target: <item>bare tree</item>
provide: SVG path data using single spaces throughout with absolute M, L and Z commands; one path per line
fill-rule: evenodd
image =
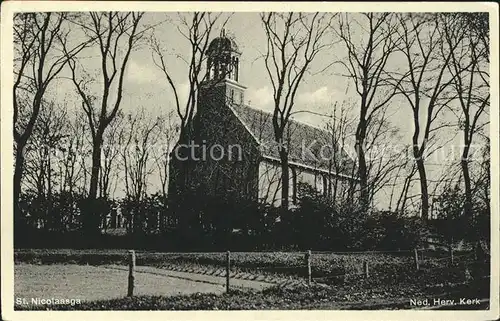
M 487 213 L 491 213 L 491 209 L 490 205 L 491 199 L 490 193 L 491 185 L 490 157 L 490 142 L 488 137 L 485 144 L 482 150 L 482 160 L 479 167 L 479 172 L 476 179 L 473 184 L 474 188 L 473 193 L 483 203 Z
M 66 55 L 60 55 L 61 46 L 65 45 L 70 37 L 70 30 L 65 22 L 68 13 L 49 13 L 19 13 L 14 16 L 14 68 L 15 74 L 13 88 L 13 133 L 15 145 L 14 198 L 14 209 L 18 213 L 18 203 L 21 190 L 24 162 L 24 150 L 33 130 L 43 104 L 43 100 L 49 86 L 55 78 L 62 70 L 68 61 L 88 45 L 93 39 L 76 45 L 66 50 Z
M 471 14 L 460 14 L 453 15 L 449 14 L 441 16 L 443 26 L 442 32 L 449 49 L 451 58 L 447 67 L 449 72 L 453 77 L 453 88 L 461 111 L 457 115 L 463 135 L 463 148 L 460 162 L 462 170 L 465 192 L 464 212 L 470 218 L 473 214 L 473 190 L 469 166 L 469 158 L 473 141 L 476 133 L 481 131 L 489 122 L 482 120 L 482 116 L 488 113 L 490 99 L 489 86 L 489 40 L 484 40 L 484 33 L 488 33 L 488 30 L 477 30 L 472 22 L 481 19 L 481 15 L 488 15 L 483 13 Z M 476 17 L 470 15 L 478 15 Z
M 340 16 L 338 30 L 334 29 L 342 41 L 343 45 L 347 51 L 346 61 L 338 61 L 347 71 L 347 77 L 351 79 L 360 98 L 359 107 L 359 116 L 355 136 L 355 145 L 358 161 L 358 176 L 360 181 L 361 199 L 362 206 L 367 210 L 370 200 L 369 171 L 366 158 L 366 137 L 372 122 L 380 110 L 385 107 L 396 94 L 396 90 L 391 87 L 388 74 L 389 65 L 387 63 L 397 48 L 398 40 L 396 36 L 396 27 L 394 13 L 361 13 L 362 22 L 354 18 L 350 18 L 353 14 L 344 14 Z M 357 40 L 361 37 L 361 41 Z
M 281 207 L 288 210 L 289 202 L 289 177 L 288 148 L 285 137 L 287 127 L 295 102 L 295 98 L 299 87 L 319 52 L 331 45 L 326 39 L 327 33 L 334 15 L 315 13 L 310 14 L 293 12 L 285 13 L 261 13 L 261 19 L 267 39 L 267 45 L 265 54 L 265 64 L 267 72 L 273 87 L 273 93 L 274 107 L 272 123 L 273 123 L 274 137 L 277 143 L 281 166 L 281 181 L 283 182 L 281 190 Z
M 170 150 L 175 143 L 176 135 L 176 126 L 174 122 L 174 111 L 170 111 L 165 115 L 160 116 L 158 120 L 158 131 L 157 140 L 159 143 L 156 148 L 153 149 L 153 159 L 158 171 L 161 187 L 161 191 L 164 205 L 167 205 L 168 193 Z M 165 222 L 166 217 L 162 216 L 160 220 L 160 230 L 164 230 Z M 165 214 L 167 208 L 165 208 L 163 214 Z
M 404 57 L 409 72 L 401 77 L 396 86 L 409 103 L 412 112 L 414 129 L 412 137 L 412 145 L 413 155 L 419 175 L 420 181 L 421 216 L 425 220 L 429 218 L 429 201 L 428 182 L 425 164 L 425 156 L 428 151 L 429 143 L 435 136 L 438 130 L 450 124 L 437 124 L 438 117 L 451 99 L 446 92 L 453 80 L 446 72 L 454 48 L 445 49 L 444 40 L 439 31 L 440 25 L 436 14 L 400 14 L 399 19 L 401 28 L 399 29 L 402 41 L 399 48 Z
M 344 173 L 356 170 L 353 168 L 349 168 L 345 165 L 352 163 L 346 163 L 344 157 L 348 155 L 345 149 L 354 135 L 355 119 L 350 117 L 348 112 L 352 105 L 344 101 L 339 106 L 336 102 L 332 109 L 333 115 L 326 125 L 326 130 L 329 134 L 328 143 L 332 148 L 333 153 L 329 157 L 328 169 L 331 174 Z M 341 185 L 346 183 L 337 177 L 334 179 L 328 179 L 328 196 L 339 204 L 347 200 L 351 200 L 356 187 L 356 180 L 347 180 L 347 188 Z
M 139 202 L 146 194 L 147 180 L 153 169 L 151 165 L 150 159 L 153 149 L 157 148 L 158 144 L 153 144 L 156 140 L 158 136 L 159 119 L 146 116 L 145 110 L 142 110 L 133 116 L 129 113 L 127 126 L 122 126 L 122 130 L 119 138 L 124 140 L 119 144 L 123 147 L 120 153 L 123 161 L 124 177 L 126 181 L 126 194 Z
M 66 129 L 67 137 L 64 141 L 64 145 L 60 147 L 58 160 L 59 176 L 61 181 L 59 185 L 59 197 L 58 210 L 66 228 L 79 226 L 80 223 L 77 209 L 78 203 L 85 195 L 87 187 L 84 178 L 89 169 L 86 165 L 86 160 L 90 158 L 90 150 L 88 140 L 88 133 L 83 112 L 77 111 L 76 115 L 66 117 Z
M 25 156 L 26 160 L 25 173 L 23 181 L 23 187 L 29 193 L 35 191 L 36 213 L 42 216 L 43 226 L 48 229 L 63 231 L 70 224 L 76 223 L 73 216 L 74 194 L 76 179 L 80 171 L 76 167 L 77 160 L 75 147 L 82 139 L 83 135 L 74 135 L 72 124 L 73 120 L 69 115 L 66 104 L 45 103 L 41 110 L 32 134 L 26 148 Z
M 79 165 L 78 161 L 80 155 L 85 155 L 85 123 L 81 122 L 79 118 L 75 117 L 74 119 L 70 119 L 67 124 L 68 128 L 68 137 L 67 142 L 62 152 L 60 168 L 62 172 L 61 177 L 62 181 L 61 186 L 61 191 L 67 191 L 71 195 L 75 192 L 81 193 L 81 190 L 76 190 L 79 182 L 82 178 L 83 173 L 86 169 Z
M 224 13 L 196 12 L 188 14 L 179 14 L 180 25 L 177 28 L 181 35 L 189 42 L 190 48 L 190 56 L 188 61 L 178 55 L 176 61 L 181 60 L 186 63 L 188 70 L 188 96 L 183 104 L 183 97 L 180 97 L 179 86 L 171 72 L 170 66 L 165 53 L 167 52 L 156 38 L 152 38 L 151 44 L 152 52 L 152 58 L 154 63 L 164 75 L 169 86 L 174 94 L 176 111 L 180 121 L 179 133 L 180 141 L 189 140 L 193 133 L 193 118 L 196 112 L 198 93 L 201 83 L 207 79 L 208 74 L 205 69 L 205 65 L 207 58 L 206 53 L 212 37 L 213 32 L 217 24 L 222 24 L 222 27 L 228 22 L 229 16 L 223 21 Z
M 47 106 L 42 107 L 36 122 L 31 136 L 26 146 L 25 160 L 26 158 L 25 175 L 26 183 L 34 188 L 39 198 L 46 198 L 50 201 L 51 196 L 57 183 L 57 179 L 55 170 L 57 165 L 54 158 L 57 157 L 58 152 L 64 148 L 64 142 L 67 137 L 67 119 L 66 110 L 58 106 L 52 103 L 43 103 Z
M 408 164 L 408 158 L 407 161 L 402 167 L 402 168 L 406 174 L 404 177 L 404 180 L 395 207 L 395 211 L 396 211 L 402 214 L 406 211 L 407 207 L 408 195 L 411 188 L 412 188 L 413 178 L 416 173 L 417 169 L 414 162 L 411 162 L 411 164 Z M 398 177 L 394 178 L 397 179 Z
M 267 163 L 261 163 L 259 173 L 259 188 L 261 192 L 259 199 L 260 205 L 271 204 L 275 204 L 279 199 L 278 193 L 281 188 L 281 177 L 280 172 L 277 167 L 271 164 Z
M 154 157 L 156 165 L 157 165 L 160 177 L 162 191 L 162 195 L 167 199 L 168 177 L 169 154 L 175 139 L 176 127 L 173 122 L 173 112 L 171 111 L 164 116 L 160 117 L 158 125 L 159 129 L 159 140 L 161 143 L 161 148 L 154 151 Z
M 109 125 L 116 116 L 120 108 L 124 91 L 123 82 L 126 68 L 132 51 L 144 34 L 138 27 L 144 13 L 129 12 L 125 13 L 119 12 L 92 12 L 80 22 L 76 22 L 82 29 L 88 37 L 97 39 L 97 45 L 100 54 L 102 79 L 102 91 L 97 98 L 90 92 L 89 81 L 77 76 L 77 61 L 72 58 L 69 64 L 71 70 L 72 80 L 82 101 L 82 107 L 86 114 L 92 138 L 92 164 L 88 197 L 88 209 L 84 211 L 85 218 L 84 229 L 90 233 L 97 231 L 99 222 L 99 217 L 92 205 L 97 198 L 99 178 L 101 163 L 102 146 L 105 132 Z M 120 53 L 124 54 L 121 58 Z
M 73 146 L 70 150 L 74 156 L 70 158 L 75 162 L 74 165 L 76 173 L 73 182 L 77 183 L 74 188 L 78 188 L 78 193 L 85 197 L 88 195 L 89 177 L 91 173 L 91 164 L 89 164 L 89 159 L 91 162 L 92 150 L 92 138 L 90 134 L 89 125 L 87 121 L 87 116 L 83 110 L 79 110 L 76 114 L 71 127 L 71 131 L 74 135 Z
M 399 128 L 391 124 L 388 113 L 389 107 L 388 105 L 380 109 L 373 117 L 367 132 L 365 146 L 365 153 L 367 168 L 368 184 L 370 192 L 369 200 L 373 205 L 378 193 L 391 193 L 391 204 L 394 191 L 394 186 L 399 178 L 400 173 L 406 162 L 404 156 L 405 150 L 399 143 L 401 139 Z M 327 124 L 327 130 L 330 134 L 330 143 L 334 150 L 329 160 L 329 170 L 332 174 L 337 173 L 350 173 L 353 178 L 356 174 L 356 168 L 352 162 L 343 158 L 349 155 L 345 149 L 354 138 L 357 126 L 357 117 L 350 117 L 348 111 L 353 109 L 353 105 L 343 102 L 340 107 L 336 103 L 333 108 L 334 116 Z M 357 181 L 351 179 L 344 183 L 342 179 L 329 180 L 327 190 L 332 199 L 337 200 L 352 201 L 357 187 Z M 341 188 L 340 182 L 348 186 Z
M 148 117 L 143 109 L 135 115 L 129 114 L 126 118 L 126 123 L 122 127 L 119 135 L 120 149 L 120 154 L 122 161 L 122 165 L 125 184 L 125 190 L 127 198 L 135 205 L 134 213 L 130 213 L 129 226 L 138 229 L 143 222 L 141 218 L 142 212 L 140 205 L 147 193 L 148 179 L 154 169 L 151 159 L 154 149 L 158 148 L 158 144 L 152 144 L 158 139 L 158 134 L 159 118 Z
M 101 173 L 99 176 L 99 197 L 109 199 L 111 184 L 114 180 L 115 184 L 118 180 L 118 172 L 116 166 L 116 161 L 120 152 L 119 147 L 119 135 L 123 128 L 125 122 L 123 113 L 120 111 L 109 125 L 109 126 L 103 137 L 103 142 L 102 151 L 103 155 L 101 165 Z
M 403 139 L 399 128 L 393 125 L 389 120 L 387 113 L 387 106 L 379 110 L 379 115 L 373 118 L 367 132 L 365 147 L 367 161 L 368 183 L 370 194 L 370 202 L 373 204 L 376 193 L 386 192 L 393 180 L 399 175 L 399 171 L 407 164 L 406 153 L 406 149 L 401 147 L 398 143 Z

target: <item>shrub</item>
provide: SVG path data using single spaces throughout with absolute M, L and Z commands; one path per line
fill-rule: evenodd
M 382 211 L 373 213 L 367 217 L 363 225 L 362 242 L 364 249 L 372 249 L 393 251 L 396 250 L 406 250 L 415 248 L 430 234 L 429 230 L 419 217 L 412 217 L 402 216 L 397 213 L 386 211 Z

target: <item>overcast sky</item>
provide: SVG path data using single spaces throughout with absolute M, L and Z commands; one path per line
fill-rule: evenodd
M 246 103 L 250 103 L 253 107 L 272 110 L 272 87 L 269 81 L 262 56 L 266 47 L 266 39 L 258 13 L 234 13 L 226 25 L 226 34 L 235 39 L 242 53 L 241 62 L 240 83 L 248 87 L 246 94 Z M 330 75 L 320 74 L 313 77 L 307 77 L 301 87 L 297 100 L 297 109 L 317 109 L 321 106 L 328 105 L 339 99 L 346 89 L 346 79 L 334 78 Z M 151 93 L 153 104 L 159 102 L 158 91 L 165 92 L 166 86 L 165 78 L 154 64 L 148 49 L 144 48 L 143 53 L 134 55 L 129 67 L 127 75 L 127 80 L 134 89 L 143 93 Z M 166 19 L 171 20 L 157 27 L 156 35 L 168 50 L 169 44 L 176 44 L 169 49 L 176 52 L 185 57 L 189 57 L 189 50 L 187 42 L 176 29 L 177 18 L 176 14 L 157 13 L 146 16 L 146 23 L 158 23 Z M 178 82 L 187 88 L 186 65 L 182 60 L 178 59 L 178 63 L 171 63 L 171 70 Z M 333 52 L 323 52 L 312 65 L 312 72 L 317 71 L 324 67 L 325 61 L 331 61 Z M 213 32 L 214 36 L 218 36 L 221 30 L 220 26 Z M 311 115 L 301 114 L 302 119 L 307 120 Z M 167 92 L 163 101 L 169 100 Z M 176 57 L 171 56 L 172 61 Z M 130 94 L 135 96 L 131 90 Z M 327 112 L 327 108 L 322 108 Z
M 242 52 L 240 68 L 240 83 L 248 87 L 245 100 L 254 107 L 268 110 L 272 110 L 272 87 L 267 74 L 262 56 L 266 48 L 266 39 L 258 13 L 233 13 L 226 26 L 226 34 L 234 38 Z M 128 110 L 141 106 L 168 108 L 173 108 L 172 99 L 172 94 L 163 74 L 153 62 L 151 51 L 148 45 L 144 44 L 132 53 L 128 66 L 125 81 L 124 98 L 122 108 Z M 310 72 L 314 75 L 307 75 L 299 89 L 295 110 L 311 110 L 330 115 L 333 103 L 337 101 L 347 99 L 346 92 L 348 85 L 347 79 L 335 74 L 340 71 L 339 67 L 331 68 L 324 72 L 318 74 L 327 64 L 346 56 L 338 50 L 326 50 L 320 53 L 312 64 Z M 175 56 L 177 54 L 187 59 L 189 55 L 189 44 L 177 29 L 179 23 L 177 13 L 149 13 L 144 14 L 142 25 L 156 25 L 154 34 L 163 46 L 167 55 L 168 67 L 180 89 L 185 91 L 188 85 L 187 76 L 187 66 L 185 62 Z M 93 67 L 97 73 L 100 65 L 98 52 L 87 50 L 82 54 L 85 58 L 80 61 L 88 73 Z M 72 85 L 68 80 L 62 80 L 58 84 L 53 86 L 53 90 L 57 91 L 59 96 L 65 96 L 73 92 Z M 303 113 L 296 116 L 300 119 L 315 124 L 324 122 L 326 118 Z M 214 37 L 220 35 L 220 24 L 213 33 Z M 97 91 L 101 88 L 96 86 Z
M 233 13 L 225 28 L 227 34 L 235 39 L 242 53 L 240 61 L 240 83 L 248 87 L 245 96 L 245 101 L 253 107 L 272 111 L 272 86 L 267 74 L 262 56 L 266 48 L 265 33 L 260 20 L 259 13 Z M 337 44 L 319 54 L 311 66 L 311 73 L 306 76 L 299 89 L 294 111 L 307 110 L 327 115 L 332 113 L 333 103 L 349 102 L 352 106 L 353 117 L 358 111 L 359 100 L 349 79 L 340 75 L 346 72 L 341 65 L 334 65 L 321 73 L 317 73 L 334 61 L 345 59 L 346 55 L 341 44 Z M 172 92 L 162 72 L 154 65 L 150 47 L 145 43 L 132 53 L 126 73 L 122 109 L 126 112 L 144 108 L 154 114 L 165 114 L 174 108 Z M 189 44 L 177 29 L 179 18 L 177 13 L 155 13 L 149 12 L 144 15 L 142 28 L 155 24 L 154 34 L 165 49 L 167 57 L 167 65 L 172 74 L 182 97 L 186 97 L 187 87 L 187 64 L 176 56 L 189 58 Z M 401 144 L 410 144 L 413 122 L 408 104 L 401 99 L 394 99 L 391 103 L 391 121 L 399 127 L 402 135 Z M 66 79 L 61 79 L 51 87 L 51 94 L 60 99 L 64 97 L 76 106 L 80 106 L 79 99 L 75 94 L 73 85 Z M 99 71 L 99 54 L 94 50 L 88 50 L 82 54 L 81 67 L 91 74 Z M 299 113 L 295 117 L 299 120 L 322 128 L 329 118 L 306 113 Z M 445 162 L 439 161 L 428 161 L 429 171 L 439 170 Z M 403 61 L 395 55 L 387 65 L 392 66 L 402 65 Z M 450 143 L 454 146 L 460 145 L 460 134 Z M 354 24 L 350 28 L 362 35 L 360 27 Z M 214 37 L 220 35 L 220 24 L 213 33 Z M 454 132 L 444 132 L 446 138 L 454 137 Z M 98 93 L 102 86 L 97 81 L 94 85 Z M 326 41 L 334 41 L 332 37 Z

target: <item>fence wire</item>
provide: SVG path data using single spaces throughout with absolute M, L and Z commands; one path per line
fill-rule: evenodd
M 143 251 L 134 251 L 135 257 L 141 260 L 139 265 L 148 264 L 143 261 L 149 257 L 166 260 L 160 268 L 185 271 L 191 273 L 204 274 L 208 273 L 217 276 L 226 277 L 225 264 L 229 264 L 231 269 L 230 276 L 238 279 L 239 271 L 235 274 L 234 269 L 240 270 L 250 274 L 254 271 L 258 275 L 258 271 L 269 272 L 277 272 L 287 270 L 295 272 L 302 269 L 306 278 L 310 278 L 315 281 L 322 281 L 349 276 L 356 276 L 367 275 L 368 272 L 333 274 L 314 277 L 311 273 L 311 268 L 314 269 L 314 255 L 334 254 L 372 254 L 387 253 L 408 254 L 407 258 L 413 258 L 413 254 L 416 250 L 398 250 L 396 251 L 345 251 L 341 252 L 325 251 L 310 251 L 311 255 L 308 259 L 307 252 L 285 252 L 281 251 L 269 252 L 229 252 L 230 263 L 226 261 L 228 252 L 175 252 Z M 61 250 L 16 250 L 15 255 L 24 256 L 30 258 L 53 255 L 58 256 L 68 256 L 70 261 L 76 256 L 88 257 L 86 256 L 106 256 L 119 257 L 125 259 L 131 255 L 131 251 L 127 250 L 94 250 L 90 249 L 80 250 L 74 250 L 65 249 Z M 271 264 L 264 266 L 252 266 L 251 264 L 236 260 L 234 262 L 231 255 L 241 256 L 243 254 L 274 254 L 278 255 L 285 253 L 289 255 L 288 259 L 297 256 L 295 259 L 305 260 L 305 264 L 284 265 L 280 264 L 275 265 Z M 191 267 L 184 267 L 178 262 L 169 262 L 168 257 L 177 259 L 180 258 L 194 259 L 192 263 L 197 264 L 196 259 L 197 257 L 201 259 L 211 258 L 215 261 L 205 263 L 208 265 L 214 265 L 214 267 L 203 267 L 204 262 L 195 268 Z M 417 259 L 415 263 L 424 265 L 434 262 L 451 261 L 451 256 L 436 258 L 429 257 L 424 259 Z M 475 254 L 473 252 L 452 256 L 455 262 L 460 261 Z M 418 268 L 425 271 L 443 269 L 449 266 L 437 266 L 427 267 L 423 266 Z M 156 260 L 154 264 L 158 264 Z

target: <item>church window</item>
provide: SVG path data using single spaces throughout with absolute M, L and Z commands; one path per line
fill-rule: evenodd
M 229 68 L 228 73 L 228 77 L 229 79 L 233 79 L 234 70 L 232 60 L 232 58 L 230 62 L 228 65 Z
M 222 79 L 224 79 L 227 75 L 227 70 L 226 65 L 227 64 L 223 63 L 221 64 L 220 77 Z
M 214 75 L 213 79 L 218 79 L 219 77 L 219 64 L 216 63 L 215 66 L 214 71 Z

